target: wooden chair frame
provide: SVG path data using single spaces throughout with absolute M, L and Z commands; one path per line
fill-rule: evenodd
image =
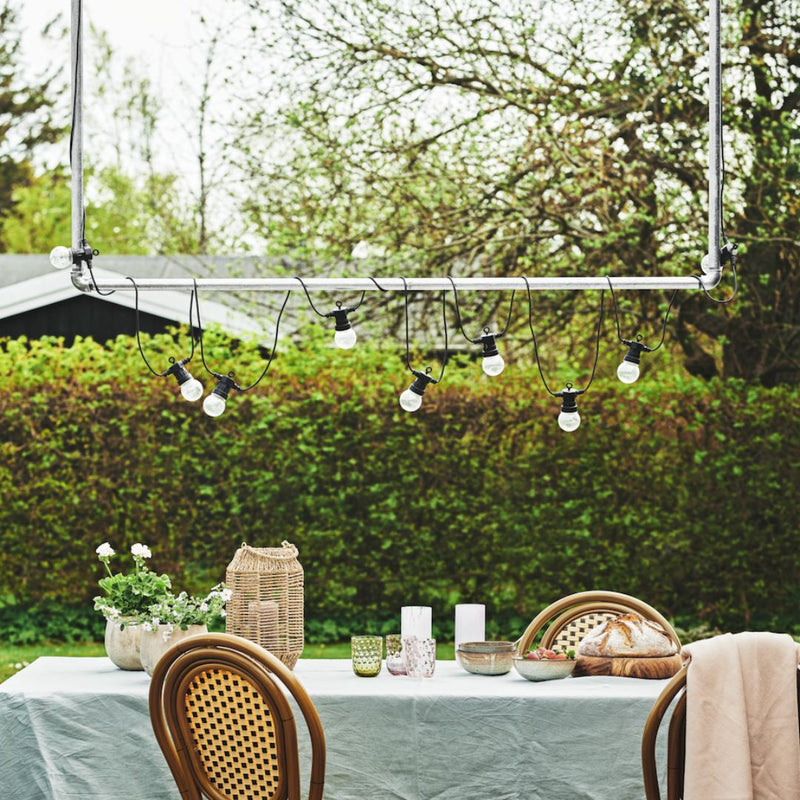
M 517 653 L 522 655 L 530 649 L 538 634 L 547 623 L 551 622 L 542 636 L 541 646 L 550 648 L 561 632 L 582 617 L 592 613 L 607 613 L 614 616 L 633 611 L 640 614 L 647 619 L 657 622 L 661 625 L 680 650 L 680 641 L 674 629 L 664 616 L 651 606 L 635 597 L 621 593 L 607 591 L 593 590 L 569 595 L 549 605 L 532 620 L 517 643 Z
M 656 761 L 656 740 L 663 718 L 674 700 L 675 704 L 669 723 L 667 737 L 667 800 L 681 800 L 683 796 L 686 747 L 686 685 L 688 665 L 685 665 L 667 684 L 648 715 L 642 738 L 642 767 L 646 800 L 661 800 Z M 798 703 L 798 715 L 800 720 L 800 669 L 797 675 Z
M 189 722 L 184 702 L 193 680 L 211 670 L 219 670 L 240 677 L 250 685 L 269 708 L 274 734 L 279 779 L 270 800 L 300 800 L 300 773 L 295 718 L 282 687 L 287 688 L 303 714 L 310 736 L 312 753 L 308 800 L 322 800 L 326 755 L 323 729 L 313 702 L 292 672 L 276 657 L 256 644 L 237 636 L 219 633 L 188 637 L 170 648 L 159 661 L 154 670 L 149 695 L 150 716 L 157 741 L 163 752 L 182 797 L 188 800 L 229 800 L 230 795 L 225 794 L 212 783 L 202 759 L 194 744 L 195 737 Z

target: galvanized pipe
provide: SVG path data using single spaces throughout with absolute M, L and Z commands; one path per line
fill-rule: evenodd
M 720 0 L 709 0 L 709 79 L 708 96 L 709 112 L 708 227 L 708 259 L 703 265 L 703 270 L 711 280 L 712 286 L 719 282 L 721 276 L 720 249 L 722 204 L 721 189 L 721 164 L 722 160 L 721 139 L 722 124 L 721 75 L 721 21 Z
M 236 291 L 281 292 L 303 290 L 300 282 L 294 278 L 206 278 L 194 280 L 186 278 L 166 279 L 135 278 L 136 286 L 140 291 L 148 291 L 192 289 L 196 285 L 199 291 Z M 563 290 L 579 291 L 608 289 L 607 277 L 531 277 L 526 280 L 520 277 L 470 277 L 452 278 L 457 290 L 502 291 L 525 291 L 527 285 L 534 291 Z M 614 290 L 652 290 L 701 289 L 707 276 L 669 277 L 617 276 L 610 278 Z M 303 282 L 309 291 L 337 291 L 344 292 L 379 291 L 379 287 L 369 278 L 320 278 L 304 277 Z M 382 289 L 402 292 L 407 285 L 408 291 L 421 292 L 452 290 L 452 284 L 447 277 L 411 277 L 404 279 L 394 278 L 376 278 Z M 133 291 L 133 285 L 129 279 L 110 279 L 96 275 L 97 287 L 102 290 Z M 89 292 L 94 288 L 87 275 L 75 286 Z
M 71 57 L 70 61 L 71 75 L 71 95 L 72 109 L 70 162 L 71 174 L 71 248 L 76 251 L 82 249 L 83 231 L 84 198 L 83 149 L 83 73 L 82 0 L 71 0 Z

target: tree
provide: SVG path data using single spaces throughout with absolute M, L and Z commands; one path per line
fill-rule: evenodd
M 567 1 L 533 0 L 390 3 L 361 0 L 278 0 L 253 6 L 263 18 L 252 39 L 272 68 L 267 82 L 259 60 L 258 91 L 245 99 L 248 114 L 237 140 L 252 199 L 245 210 L 276 251 L 344 258 L 364 239 L 424 273 L 565 274 L 696 274 L 706 247 L 707 79 L 706 4 L 699 0 L 668 4 L 646 0 Z M 797 191 L 800 18 L 778 0 L 736 0 L 725 9 L 725 113 L 728 177 L 725 209 L 729 235 L 745 246 L 744 286 L 734 307 L 716 307 L 700 293 L 682 293 L 672 323 L 691 373 L 742 377 L 767 384 L 800 381 L 800 361 L 792 354 L 798 333 L 800 249 Z M 661 317 L 667 297 L 644 293 L 638 298 L 621 298 L 624 334 L 648 333 Z M 592 297 L 535 298 L 561 327 L 597 301 Z
M 56 75 L 20 76 L 20 33 L 17 23 L 17 12 L 10 0 L 5 0 L 0 8 L 0 219 L 14 207 L 14 192 L 17 187 L 28 185 L 33 177 L 32 158 L 38 147 L 55 142 L 65 134 L 65 127 L 55 122 L 52 115 L 53 100 L 50 96 Z M 0 241 L 0 248 L 5 248 L 5 242 Z

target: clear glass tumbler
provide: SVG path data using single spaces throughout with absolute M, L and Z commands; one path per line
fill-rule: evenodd
M 423 639 L 413 636 L 403 638 L 403 649 L 405 656 L 406 675 L 413 678 L 430 678 L 434 675 L 436 656 L 436 640 L 431 638 Z
M 402 647 L 402 639 L 400 634 L 389 634 L 385 636 L 386 644 L 386 666 L 389 673 L 393 675 L 406 675 L 405 658 Z
M 356 675 L 362 677 L 373 677 L 379 674 L 382 666 L 383 640 L 381 636 L 365 635 L 367 636 L 351 636 L 351 654 L 353 670 Z

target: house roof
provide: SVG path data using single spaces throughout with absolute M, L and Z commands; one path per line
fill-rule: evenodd
M 47 255 L 0 255 L 0 320 L 83 295 L 72 283 L 68 270 L 54 270 Z M 178 277 L 245 276 L 254 274 L 261 259 L 187 256 L 104 256 L 96 260 L 93 272 L 98 280 L 125 277 Z M 241 298 L 231 295 L 220 294 L 213 300 L 207 297 L 201 299 L 202 325 L 217 324 L 232 335 L 254 337 L 264 341 L 269 338 L 271 323 L 265 326 L 258 318 L 240 309 L 246 305 Z M 187 324 L 189 313 L 189 293 L 178 291 L 143 292 L 139 293 L 139 310 L 179 324 Z M 135 307 L 134 292 L 115 292 L 108 295 L 90 294 L 92 298 L 131 309 Z

